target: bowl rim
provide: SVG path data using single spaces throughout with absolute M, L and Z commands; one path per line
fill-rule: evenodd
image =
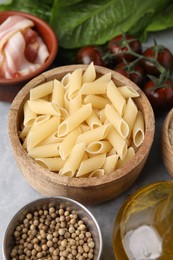
M 7 18 L 11 15 L 19 15 L 27 18 L 31 20 L 35 23 L 35 22 L 45 28 L 47 32 L 49 32 L 52 43 L 53 43 L 51 53 L 49 50 L 49 56 L 46 60 L 44 64 L 42 64 L 39 68 L 32 72 L 28 74 L 21 76 L 18 78 L 14 78 L 10 79 L 0 78 L 0 84 L 4 84 L 2 85 L 7 86 L 10 84 L 15 84 L 19 83 L 23 81 L 27 81 L 35 77 L 41 73 L 45 70 L 51 65 L 55 58 L 57 54 L 59 45 L 58 44 L 58 39 L 55 33 L 51 27 L 47 22 L 36 16 L 32 14 L 26 12 L 20 11 L 10 10 L 12 11 L 0 11 L 1 16 L 2 15 L 6 15 L 7 17 Z
M 100 245 L 98 253 L 97 260 L 99 260 L 101 256 L 103 248 L 103 242 L 101 230 L 99 225 L 94 215 L 92 214 L 90 210 L 81 203 L 71 198 L 63 196 L 57 196 L 55 197 L 51 196 L 49 197 L 44 197 L 37 199 L 31 201 L 27 203 L 23 206 L 16 212 L 8 223 L 5 229 L 3 237 L 2 248 L 3 258 L 6 259 L 5 245 L 6 241 L 6 237 L 9 230 L 10 225 L 13 224 L 14 221 L 20 214 L 22 212 L 26 209 L 29 210 L 30 207 L 36 205 L 40 202 L 45 202 L 45 204 L 49 204 L 51 201 L 55 201 L 55 203 L 59 201 L 69 202 L 73 204 L 73 205 L 77 205 L 80 208 L 86 213 L 87 213 L 94 223 L 94 224 L 96 227 L 98 234 L 99 243 Z
M 33 81 L 38 83 L 37 85 L 41 84 L 40 81 L 43 83 L 52 79 L 56 75 L 57 71 L 63 71 L 66 75 L 69 71 L 73 71 L 74 69 L 81 68 L 86 69 L 89 65 L 83 65 L 80 64 L 76 65 L 68 65 L 55 68 L 45 72 L 33 79 L 24 86 L 18 93 L 14 99 L 11 105 L 8 116 L 8 123 L 9 135 L 13 149 L 14 147 L 14 138 L 15 140 L 15 146 L 18 146 L 17 150 L 25 160 L 30 162 L 34 168 L 39 167 L 39 172 L 42 176 L 42 177 L 51 180 L 55 185 L 58 179 L 58 185 L 65 185 L 69 187 L 73 187 L 78 188 L 80 183 L 80 188 L 93 187 L 100 186 L 111 183 L 127 175 L 126 169 L 128 168 L 128 171 L 131 171 L 137 167 L 142 161 L 146 159 L 150 150 L 154 139 L 155 125 L 155 119 L 153 110 L 150 103 L 148 99 L 142 90 L 135 84 L 127 78 L 120 74 L 110 69 L 103 67 L 99 66 L 95 66 L 96 72 L 99 74 L 111 73 L 112 78 L 116 79 L 122 82 L 126 85 L 131 84 L 129 85 L 134 87 L 140 95 L 143 102 L 140 103 L 146 103 L 147 107 L 147 110 L 145 114 L 147 118 L 147 126 L 145 118 L 145 133 L 144 142 L 140 146 L 137 151 L 135 155 L 130 161 L 126 163 L 120 168 L 117 169 L 113 172 L 108 175 L 98 177 L 86 178 L 88 177 L 80 178 L 63 176 L 59 176 L 58 174 L 51 171 L 40 166 L 35 160 L 30 157 L 24 149 L 19 139 L 16 129 L 16 125 L 10 123 L 10 118 L 17 119 L 18 110 L 21 104 L 19 100 L 22 98 L 22 102 L 24 100 L 32 87 Z M 135 161 L 131 164 L 131 160 Z

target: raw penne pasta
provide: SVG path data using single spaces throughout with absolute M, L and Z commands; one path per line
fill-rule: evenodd
M 55 158 L 35 158 L 36 162 L 43 167 L 50 170 L 51 171 L 58 172 L 64 165 L 64 160 L 62 160 L 62 159 L 58 157 L 53 157 Z
M 129 127 L 129 137 L 132 131 L 133 127 L 138 111 L 137 107 L 133 100 L 131 99 L 133 98 L 129 98 L 127 101 L 127 102 L 124 113 L 123 118 L 125 120 Z
M 47 114 L 56 116 L 60 116 L 60 112 L 57 104 L 51 102 L 43 101 L 42 102 L 36 101 L 28 101 L 28 104 L 30 108 L 34 113 L 39 114 Z
M 112 127 L 111 128 L 108 134 L 107 138 L 112 145 L 115 149 L 117 154 L 118 154 L 121 159 L 123 159 L 125 156 L 127 152 L 127 146 L 126 142 L 116 130 Z
M 111 105 L 107 104 L 105 108 L 105 115 L 106 117 L 113 126 L 122 137 L 125 138 L 128 136 L 129 132 L 129 127 L 127 123 L 125 121 L 119 114 Z
M 129 147 L 127 150 L 126 156 L 122 159 L 119 159 L 117 163 L 117 168 L 123 167 L 121 166 L 126 163 L 132 158 L 133 158 L 133 157 L 135 154 L 134 148 L 133 147 Z
M 104 169 L 99 169 L 95 170 L 92 172 L 91 173 L 89 176 L 90 177 L 100 177 L 104 175 L 105 174 Z
M 53 87 L 53 80 L 46 82 L 30 90 L 30 100 L 34 101 L 35 100 L 39 99 L 48 95 L 52 93 Z
M 92 94 L 94 95 L 99 94 L 105 94 L 106 92 L 108 82 L 111 80 L 111 73 L 108 73 L 104 75 L 97 79 L 93 82 L 88 82 L 83 84 L 80 90 L 80 94 L 85 95 L 83 94 L 87 95 Z
M 112 146 L 109 141 L 94 141 L 87 145 L 86 149 L 86 153 L 87 152 L 91 154 L 96 154 L 105 153 L 109 152 L 112 148 Z
M 99 127 L 96 128 L 83 133 L 78 136 L 76 143 L 84 142 L 87 145 L 92 142 L 94 141 L 98 141 L 103 139 L 108 135 L 110 128 L 110 124 L 109 124 Z
M 88 105 L 83 105 L 79 110 L 75 112 L 71 115 L 59 125 L 58 130 L 58 136 L 61 137 L 66 135 L 71 131 L 77 127 L 83 122 L 90 116 L 92 112 L 92 108 L 91 104 L 86 104 Z
M 31 128 L 32 127 L 27 126 L 24 126 L 21 132 L 19 132 L 19 135 L 20 139 L 24 140 L 26 136 L 27 136 Z
M 103 109 L 99 111 L 99 117 L 102 124 L 104 124 L 105 120 L 106 122 L 105 109 Z
M 80 177 L 85 175 L 89 173 L 102 167 L 104 163 L 106 156 L 106 154 L 100 154 L 85 160 L 81 162 L 79 169 L 77 172 L 76 177 Z
M 90 130 L 91 130 L 88 124 L 82 123 L 80 126 L 81 132 L 84 133 Z
M 53 133 L 49 136 L 39 143 L 39 146 L 44 145 L 56 143 L 61 143 L 63 140 L 63 138 L 58 137 L 57 132 L 56 130 L 54 133 Z
M 72 73 L 68 73 L 65 75 L 64 76 L 61 80 L 61 81 L 63 85 L 65 90 L 67 90 L 69 85 L 71 74 Z
M 103 166 L 104 172 L 106 174 L 112 173 L 116 168 L 117 162 L 118 162 L 118 158 L 119 158 L 117 154 L 113 153 L 115 154 L 108 156 L 105 158 L 105 162 Z
M 82 104 L 82 96 L 79 94 L 73 98 L 70 99 L 69 106 L 69 114 L 71 115 L 72 114 L 80 108 L 81 108 Z
M 133 142 L 136 147 L 139 147 L 142 143 L 144 139 L 144 121 L 142 113 L 139 110 L 134 124 L 132 136 L 133 136 Z
M 67 110 L 65 108 L 59 107 L 60 115 L 60 120 L 61 122 L 65 120 L 67 117 L 68 119 L 69 114 Z
M 29 131 L 29 136 L 27 142 L 27 149 L 29 150 L 37 145 L 47 137 L 56 131 L 58 127 L 59 123 L 59 117 L 54 116 L 47 121 L 41 124 L 40 127 L 37 128 L 32 131 L 32 128 L 30 132 Z
M 24 119 L 23 123 L 25 127 L 26 126 L 31 127 L 33 123 L 34 122 L 36 117 L 37 117 L 37 114 L 31 110 L 29 104 L 28 106 L 28 102 L 29 101 L 25 102 L 23 110 L 24 112 Z
M 118 88 L 123 97 L 126 98 L 126 99 L 131 97 L 132 98 L 139 97 L 139 93 L 133 88 L 129 86 L 122 86 Z
M 80 144 L 76 144 L 73 148 L 63 167 L 59 172 L 60 175 L 71 177 L 75 176 L 75 174 L 81 163 L 81 161 L 84 155 L 86 146 L 85 143 L 78 143 Z
M 43 157 L 41 158 L 54 157 L 59 156 L 59 152 L 58 148 L 59 144 L 57 143 L 53 144 L 51 144 L 39 146 L 34 147 L 29 150 L 28 153 L 32 158 Z
M 50 115 L 46 114 L 47 115 L 41 115 L 36 118 L 33 125 L 35 126 L 33 127 L 38 127 L 43 123 L 49 120 L 50 119 Z
M 68 94 L 68 98 L 71 99 L 69 98 L 73 98 L 80 93 L 79 92 L 79 91 L 82 85 L 82 71 L 84 71 L 80 68 L 75 70 L 74 70 L 72 74 L 71 75 L 68 88 L 69 89 Z
M 122 116 L 124 114 L 125 104 L 126 106 L 126 101 L 125 99 L 119 91 L 119 90 L 115 85 L 113 81 L 111 80 L 108 85 L 107 88 L 107 95 L 112 104 L 118 113 Z
M 67 135 L 65 136 L 63 140 L 59 145 L 59 152 L 60 156 L 64 161 L 68 157 L 72 150 L 76 142 L 77 138 L 81 132 L 80 127 L 78 127 L 76 128 Z
M 84 99 L 84 103 L 91 103 L 93 108 L 98 109 L 104 109 L 107 103 L 108 104 L 110 103 L 109 100 L 103 97 L 95 95 L 87 95 Z
M 95 63 L 91 62 L 84 73 L 83 72 L 82 80 L 83 78 L 83 82 L 90 82 L 94 81 L 96 77 L 96 73 L 95 69 L 94 64 Z
M 69 100 L 68 95 L 69 89 L 65 91 L 64 96 L 64 110 L 65 108 L 68 112 L 69 110 L 69 106 L 70 98 Z
M 58 107 L 63 107 L 64 105 L 64 96 L 65 90 L 63 84 L 59 81 L 55 79 L 54 80 L 53 86 L 52 99 L 52 103 L 54 103 L 58 105 Z
M 99 119 L 95 111 L 93 110 L 89 118 L 87 119 L 86 120 L 87 124 L 89 125 L 90 129 L 93 129 L 97 127 L 102 126 L 102 124 Z

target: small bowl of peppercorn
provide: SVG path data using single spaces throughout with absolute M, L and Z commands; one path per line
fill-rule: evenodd
M 173 107 L 167 114 L 163 124 L 161 138 L 162 156 L 164 165 L 171 177 L 173 177 L 173 166 L 172 168 L 173 162 Z
M 3 244 L 3 254 L 5 260 L 24 259 L 50 259 L 54 260 L 58 259 L 62 260 L 69 259 L 87 259 L 100 260 L 102 249 L 102 237 L 101 232 L 96 220 L 87 208 L 75 200 L 68 198 L 58 196 L 60 197 L 49 197 L 36 200 L 26 205 L 16 213 L 16 214 L 12 219 L 7 227 L 4 237 Z

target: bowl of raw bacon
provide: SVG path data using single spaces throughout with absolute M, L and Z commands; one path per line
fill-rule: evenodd
M 57 37 L 51 27 L 44 21 L 37 17 L 27 13 L 16 11 L 4 11 L 0 13 L 0 100 L 2 101 L 11 102 L 14 98 L 20 89 L 29 81 L 36 76 L 48 69 L 53 62 L 57 54 L 58 48 L 58 41 Z

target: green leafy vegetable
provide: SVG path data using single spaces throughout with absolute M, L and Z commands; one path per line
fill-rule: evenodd
M 58 35 L 61 46 L 65 48 L 77 48 L 85 45 L 96 44 L 96 45 L 103 44 L 115 36 L 124 32 L 132 32 L 136 36 L 140 36 L 144 32 L 146 28 L 152 21 L 155 16 L 163 12 L 167 6 L 172 1 L 168 0 L 157 0 L 153 1 L 149 0 L 142 1 L 138 0 L 111 0 L 75 1 L 65 1 L 55 0 L 54 4 L 50 23 Z M 173 24 L 173 17 L 172 19 L 172 26 Z
M 145 38 L 148 32 L 153 31 L 163 30 L 173 26 L 173 5 L 172 0 L 142 0 L 94 0 L 90 1 L 86 0 L 42 0 L 41 2 L 33 0 L 3 0 L 4 4 L 0 3 L 0 11 L 5 10 L 16 10 L 28 12 L 34 14 L 50 23 L 50 24 L 58 36 L 60 46 L 67 49 L 78 48 L 87 45 L 101 45 L 105 43 L 115 36 L 124 32 L 128 32 L 136 37 L 143 39 Z

